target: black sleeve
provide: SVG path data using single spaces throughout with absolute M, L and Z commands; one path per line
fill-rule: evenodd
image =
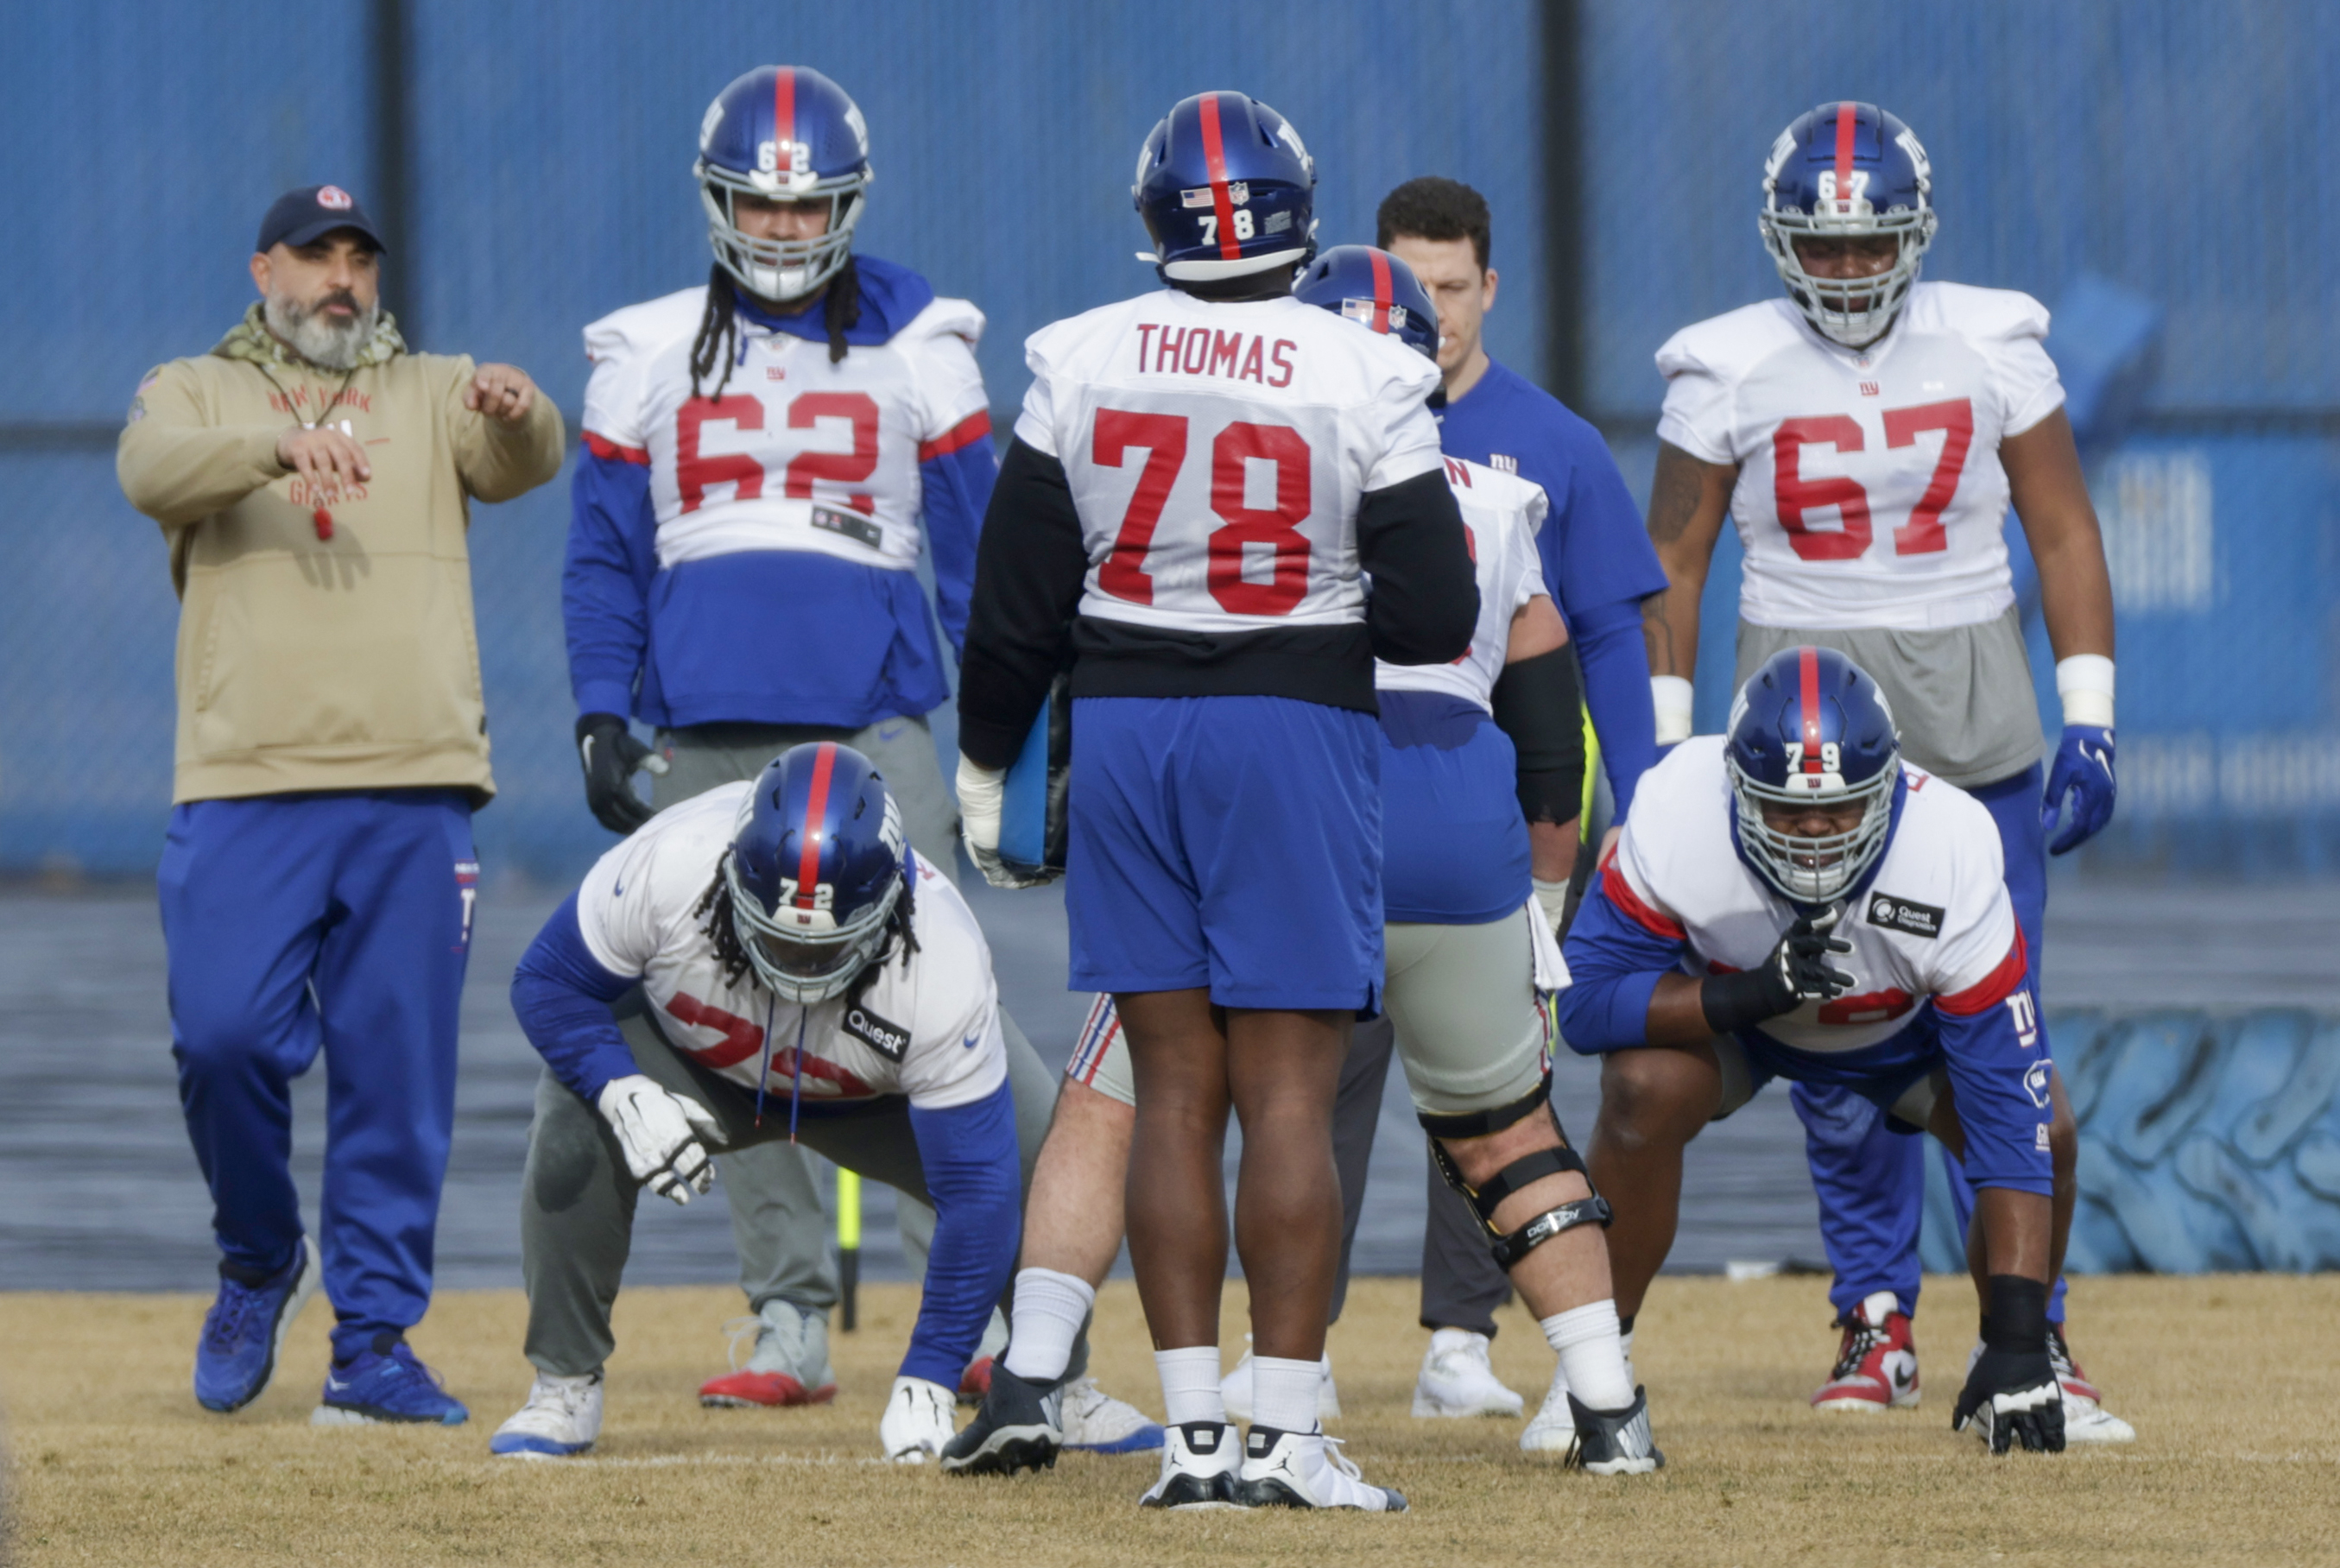
M 1517 757 L 1517 792 L 1527 821 L 1565 824 L 1581 815 L 1585 763 L 1580 680 L 1572 647 L 1564 646 L 1506 665 L 1492 689 L 1493 720 L 1512 740 Z
M 1451 662 L 1467 652 L 1479 614 L 1475 574 L 1460 511 L 1442 468 L 1363 496 L 1358 514 L 1357 537 L 1361 569 L 1373 580 L 1366 622 L 1374 656 L 1393 664 L 1413 665 Z
M 1014 760 L 1069 651 L 1071 630 L 1088 565 L 1080 524 L 1062 462 L 1017 440 L 1011 442 L 990 497 L 977 548 L 976 577 L 962 661 L 958 703 L 961 752 L 983 767 L 1005 768 Z

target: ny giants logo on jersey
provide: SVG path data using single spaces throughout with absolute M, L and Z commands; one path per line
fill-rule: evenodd
M 1207 375 L 1255 382 L 1278 390 L 1291 385 L 1298 343 L 1287 339 L 1265 340 L 1256 334 L 1197 327 L 1184 330 L 1151 323 L 1139 323 L 1138 372 Z
M 2038 1016 L 2035 1003 L 2028 987 L 2017 989 L 2005 998 L 2004 1005 L 2008 1008 L 2020 1045 L 2027 1049 L 2036 1048 L 2038 1037 Z M 2039 1083 L 2033 1092 L 2038 1104 L 2044 1107 L 2049 1103 L 2046 1097 L 2046 1062 L 2033 1065 L 2030 1073 L 2039 1075 Z M 2027 1086 L 2031 1077 L 2027 1074 Z

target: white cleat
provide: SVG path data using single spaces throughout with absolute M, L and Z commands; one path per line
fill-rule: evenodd
M 1248 1434 L 1241 1473 L 1234 1484 L 1234 1499 L 1240 1506 L 1316 1509 L 1352 1509 L 1368 1512 L 1402 1513 L 1409 1506 L 1402 1492 L 1363 1483 L 1358 1467 L 1339 1451 L 1338 1440 L 1325 1438 L 1321 1431 L 1308 1434 L 1284 1432 L 1254 1425 Z
M 1108 1454 L 1122 1454 L 1156 1450 L 1164 1446 L 1165 1429 L 1135 1407 L 1105 1394 L 1093 1377 L 1085 1376 L 1063 1387 L 1061 1397 L 1061 1424 L 1064 1448 Z
M 1565 1455 L 1574 1449 L 1576 1435 L 1570 1390 L 1563 1368 L 1556 1361 L 1552 1379 L 1542 1406 L 1519 1436 L 1519 1447 L 1524 1452 Z
M 1225 1409 L 1232 1420 L 1245 1422 L 1252 1420 L 1254 1409 L 1252 1353 L 1248 1348 L 1234 1368 L 1222 1378 L 1221 1390 Z M 1317 1414 L 1320 1423 L 1341 1419 L 1342 1411 L 1328 1350 L 1323 1358 Z M 1245 1335 L 1247 1347 L 1251 1343 L 1252 1335 Z
M 530 1459 L 551 1459 L 577 1454 L 590 1450 L 597 1441 L 602 1417 L 603 1381 L 600 1373 L 581 1376 L 557 1376 L 539 1372 L 524 1406 L 502 1424 L 491 1437 L 491 1451 L 497 1455 Z
M 1502 1384 L 1491 1369 L 1489 1337 L 1474 1332 L 1449 1327 L 1434 1331 L 1419 1373 L 1411 1411 L 1416 1418 L 1489 1416 L 1517 1417 L 1524 1407 L 1524 1396 Z
M 1139 1498 L 1141 1507 L 1194 1511 L 1237 1507 L 1233 1492 L 1242 1465 L 1241 1444 L 1233 1428 L 1222 1423 L 1196 1422 L 1165 1428 L 1161 1474 Z

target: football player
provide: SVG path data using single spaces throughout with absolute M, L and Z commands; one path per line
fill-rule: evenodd
M 1707 1122 L 1730 1115 L 1772 1077 L 1841 1087 L 1957 1150 L 1978 1189 L 1971 1251 L 1985 1341 L 1954 1412 L 1954 1425 L 1977 1431 L 1991 1450 L 2063 1450 L 2067 1404 L 2052 1362 L 2046 1304 L 2061 1263 L 2076 1194 L 2077 1129 L 2039 1023 L 2024 938 L 2005 884 L 2000 837 L 1987 809 L 1966 792 L 1902 759 L 1889 710 L 1876 683 L 1840 652 L 1805 645 L 1770 656 L 1740 691 L 1726 736 L 1686 739 L 1644 778 L 1641 800 L 1565 940 L 1573 985 L 1560 997 L 1561 1029 L 1572 1050 L 1601 1057 L 1601 1106 L 1590 1156 L 1594 1181 L 1615 1203 L 1611 1250 L 1618 1306 L 1631 1314 L 1671 1245 L 1685 1146 Z
M 1491 213 L 1480 193 L 1454 180 L 1425 175 L 1393 188 L 1376 210 L 1377 243 L 1405 261 L 1437 310 L 1435 352 L 1443 386 L 1433 398 L 1444 452 L 1519 476 L 1545 491 L 1550 513 L 1535 539 L 1546 591 L 1564 619 L 1617 819 L 1621 820 L 1655 752 L 1640 603 L 1666 581 L 1614 460 L 1598 432 L 1549 393 L 1489 355 L 1482 329 L 1496 297 Z M 1496 1378 L 1489 1359 L 1498 1308 L 1511 1295 L 1506 1276 L 1483 1246 L 1479 1218 L 1434 1170 L 1428 1172 L 1420 1321 L 1430 1333 L 1414 1390 L 1415 1416 L 1517 1415 L 1525 1401 Z M 1393 1039 L 1386 1017 L 1356 1028 L 1335 1111 L 1335 1146 L 1344 1187 L 1344 1262 L 1334 1296 L 1335 1322 L 1345 1301 L 1350 1251 L 1359 1223 Z M 1559 928 L 1573 886 L 1581 796 L 1550 794 L 1528 809 L 1532 884 L 1548 921 Z M 1225 1393 L 1232 1413 L 1249 1413 L 1249 1360 L 1229 1372 Z M 1568 1435 L 1564 1398 L 1545 1403 L 1560 1424 L 1541 1434 L 1563 1446 Z M 1328 1366 L 1324 1414 L 1339 1414 Z
M 1165 288 L 1044 328 L 1026 346 L 1034 378 L 986 521 L 960 693 L 960 799 L 970 854 L 998 873 L 1003 782 L 1061 665 L 1069 662 L 1074 712 L 1066 875 L 1073 986 L 1115 995 L 1129 1046 L 1139 1106 L 1125 1204 L 1132 1254 L 1175 1432 L 1155 1500 L 1217 1495 L 1390 1511 L 1404 1501 L 1334 1466 L 1316 1423 L 1320 1363 L 1342 1215 L 1329 1120 L 1353 1017 L 1377 1006 L 1383 968 L 1374 662 L 1444 663 L 1467 652 L 1478 608 L 1468 550 L 1427 407 L 1437 372 L 1408 349 L 1292 299 L 1291 280 L 1313 255 L 1313 164 L 1290 124 L 1244 94 L 1212 91 L 1180 101 L 1144 142 L 1132 191 Z M 1234 1218 L 1258 1349 L 1254 1422 L 1236 1475 L 1219 1389 L 1219 1308 L 1228 1234 L 1219 1150 L 1231 1106 L 1245 1132 Z
M 985 319 L 967 301 L 939 297 L 916 271 L 852 249 L 873 176 L 864 116 L 835 82 L 805 66 L 762 66 L 730 82 L 706 110 L 695 168 L 716 259 L 706 284 L 628 307 L 588 326 L 589 383 L 564 582 L 564 611 L 588 802 L 600 822 L 620 834 L 718 784 L 750 779 L 789 745 L 826 739 L 854 746 L 883 770 L 912 843 L 937 875 L 955 876 L 956 810 L 943 782 L 926 715 L 948 694 L 933 620 L 915 574 L 924 527 L 945 636 L 962 639 L 979 522 L 996 472 L 986 392 L 973 352 Z M 781 1142 L 725 1156 L 727 1196 L 757 1340 L 745 1365 L 701 1388 L 711 1405 L 792 1404 L 831 1397 L 826 1318 L 838 1294 L 816 1168 L 801 1149 Z M 905 1238 L 916 1257 L 932 1215 L 903 1204 Z M 656 728 L 655 752 L 630 734 L 627 714 Z M 649 805 L 635 793 L 631 775 L 646 764 L 653 774 Z
M 720 785 L 666 811 L 605 855 L 547 924 L 516 969 L 511 998 L 524 1032 L 544 1058 L 523 1181 L 522 1244 L 530 1315 L 525 1352 L 538 1374 L 527 1403 L 492 1438 L 498 1454 L 564 1456 L 590 1448 L 601 1425 L 602 1365 L 616 1345 L 610 1326 L 641 1188 L 682 1204 L 710 1187 L 714 1153 L 769 1143 L 801 1145 L 934 1206 L 937 1217 L 918 1315 L 879 1429 L 888 1458 L 918 1464 L 953 1434 L 956 1391 L 1014 1264 L 1023 1177 L 1044 1134 L 1056 1087 L 1028 1045 L 1000 1015 L 987 943 L 956 888 L 907 847 L 898 804 L 868 759 L 838 742 L 813 742 L 787 750 L 752 781 Z
M 2052 850 L 2065 854 L 2102 828 L 2113 813 L 2113 610 L 2103 549 L 2045 337 L 2048 313 L 2026 294 L 1918 280 L 1936 224 L 1928 158 L 1908 126 L 1870 104 L 1823 104 L 1781 133 L 1766 164 L 1760 229 L 1787 294 L 1685 328 L 1657 353 L 1668 383 L 1649 521 L 1670 585 L 1645 610 L 1661 742 L 1689 736 L 1700 597 L 1723 518 L 1732 518 L 1746 551 L 1736 660 L 1740 681 L 1780 649 L 1809 643 L 1840 649 L 1873 675 L 1890 701 L 1909 759 L 1975 796 L 2000 828 L 2008 889 L 2037 974 L 2044 942 L 2045 838 L 2064 813 Z M 1842 1338 L 1837 1366 L 1812 1403 L 1824 1409 L 1876 1411 L 1919 1397 L 1909 1320 L 1918 1298 L 1923 1142 L 1846 1089 L 1799 1083 L 1790 1097 L 1806 1127 Z M 2066 724 L 2042 790 L 2045 750 L 2002 528 L 2010 500 L 2035 558 Z M 2068 1352 L 2060 1277 L 2048 1313 L 2071 1439 L 2127 1440 L 2134 1432 L 2107 1412 Z M 1969 1186 L 1946 1159 L 1962 1207 Z
M 1650 1436 L 1645 1396 L 1628 1379 L 1599 1229 L 1607 1214 L 1551 1110 L 1544 998 L 1566 980 L 1550 929 L 1531 893 L 1526 813 L 1564 802 L 1573 816 L 1583 764 L 1575 673 L 1562 620 L 1544 588 L 1535 540 L 1548 504 L 1541 488 L 1491 469 L 1449 458 L 1445 467 L 1473 551 L 1480 616 L 1468 655 L 1451 666 L 1378 665 L 1387 1007 L 1435 1166 L 1471 1206 L 1484 1245 L 1526 1298 L 1569 1375 L 1522 1444 L 1600 1474 L 1642 1474 L 1663 1464 Z M 1016 1334 L 977 1418 L 946 1448 L 946 1472 L 1001 1474 L 1052 1464 L 1061 1428 L 1051 1395 L 1122 1236 L 1117 1186 L 1125 1176 L 1135 1102 L 1124 1036 L 1110 997 L 1099 997 L 1083 1036 L 1034 1181 L 1015 1296 Z M 1312 263 L 1294 294 L 1434 355 L 1439 333 L 1432 303 L 1402 260 L 1366 246 L 1343 246 Z M 1175 1507 L 1218 1498 L 1181 1484 L 1166 1453 L 1164 1486 L 1150 1500 Z M 1180 1429 L 1169 1454 L 1217 1445 L 1219 1428 Z

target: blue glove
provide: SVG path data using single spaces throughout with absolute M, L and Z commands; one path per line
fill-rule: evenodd
M 2072 797 L 2069 821 L 2049 845 L 2051 854 L 2064 855 L 2100 831 L 2111 819 L 2116 804 L 2115 738 L 2111 729 L 2080 725 L 2066 726 L 2048 781 L 2041 811 L 2042 831 L 2053 829 L 2068 797 Z

